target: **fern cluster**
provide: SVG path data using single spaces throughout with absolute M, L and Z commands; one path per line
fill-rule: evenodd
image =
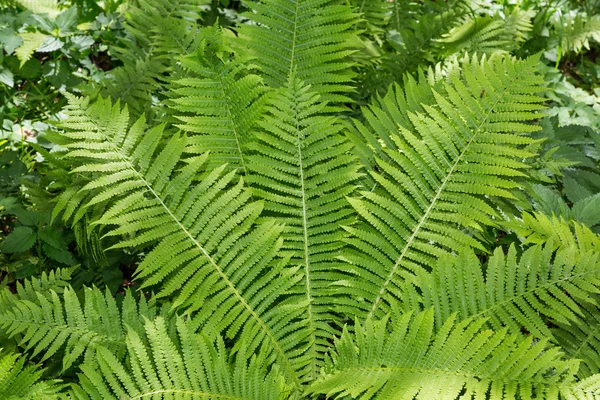
M 537 55 L 521 59 L 511 55 L 532 28 L 529 12 L 515 8 L 510 15 L 472 13 L 472 4 L 461 1 L 438 2 L 303 0 L 247 1 L 242 25 L 230 29 L 204 25 L 200 2 L 188 0 L 136 0 L 123 5 L 130 40 L 117 51 L 122 64 L 99 86 L 66 96 L 65 118 L 54 124 L 53 151 L 38 150 L 56 166 L 54 218 L 81 230 L 80 245 L 92 244 L 97 252 L 121 250 L 137 256 L 133 288 L 119 295 L 94 287 L 79 287 L 71 278 L 72 269 L 54 271 L 0 294 L 0 335 L 10 347 L 0 354 L 0 397 L 31 399 L 297 399 L 301 398 L 420 399 L 600 399 L 600 237 L 586 225 L 537 212 L 530 205 L 536 165 L 542 143 L 535 135 L 544 116 L 546 85 Z M 369 59 L 366 41 L 393 26 L 397 52 Z M 565 41 L 565 46 L 584 47 L 586 42 Z M 391 65 L 404 57 L 407 65 Z M 369 79 L 378 83 L 365 91 Z

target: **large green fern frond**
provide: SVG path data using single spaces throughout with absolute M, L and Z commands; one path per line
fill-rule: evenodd
M 370 173 L 377 185 L 373 190 L 361 192 L 362 197 L 349 200 L 364 220 L 363 224 L 345 228 L 353 236 L 346 241 L 353 247 L 342 256 L 347 262 L 348 279 L 338 283 L 352 296 L 362 298 L 355 304 L 369 315 L 385 316 L 388 301 L 399 293 L 402 282 L 420 271 L 431 269 L 438 257 L 469 247 L 485 249 L 469 231 L 476 232 L 486 225 L 494 225 L 500 215 L 491 202 L 492 198 L 514 198 L 512 191 L 520 185 L 513 178 L 525 176 L 525 158 L 535 155 L 523 146 L 531 145 L 535 141 L 522 134 L 540 129 L 526 122 L 539 117 L 542 98 L 535 95 L 543 88 L 543 80 L 536 74 L 537 60 L 516 61 L 507 57 L 495 57 L 488 60 L 464 62 L 462 72 L 454 71 L 444 85 L 445 97 L 433 89 L 434 104 L 421 106 L 425 111 L 407 114 L 411 127 L 402 126 L 402 113 L 393 103 L 388 106 L 393 113 L 388 121 L 384 112 L 372 109 L 375 122 L 367 121 L 377 138 L 391 137 L 393 144 L 382 149 L 387 158 L 376 161 L 380 172 Z
M 57 380 L 40 380 L 44 371 L 32 365 L 25 365 L 26 359 L 15 354 L 4 354 L 0 351 L 0 397 L 4 400 L 53 400 L 66 399 L 65 395 L 60 393 L 63 387 Z
M 330 281 L 335 280 L 336 258 L 343 248 L 343 230 L 339 225 L 353 223 L 353 214 L 345 198 L 355 191 L 354 183 L 358 177 L 358 164 L 350 151 L 351 145 L 341 134 L 344 125 L 336 117 L 321 115 L 327 104 L 321 101 L 317 94 L 292 75 L 286 87 L 275 92 L 267 106 L 264 119 L 258 123 L 262 129 L 255 133 L 255 139 L 248 147 L 255 153 L 249 157 L 249 181 L 256 196 L 265 200 L 265 213 L 285 223 L 284 236 L 284 250 L 292 252 L 291 265 L 300 265 L 304 273 L 303 281 L 297 290 L 307 307 L 304 323 L 311 332 L 310 347 L 306 352 L 312 360 L 311 378 L 315 375 L 328 345 L 327 338 L 331 338 L 334 332 L 330 324 L 335 318 L 331 311 L 331 306 L 335 301 L 335 296 L 330 287 Z
M 136 332 L 132 331 L 127 335 L 126 344 L 129 354 L 128 363 L 121 363 L 108 348 L 98 348 L 98 364 L 84 364 L 81 368 L 80 385 L 74 387 L 71 393 L 74 399 L 132 400 L 145 398 L 160 399 L 171 399 L 208 400 L 231 399 L 248 400 L 283 399 L 282 385 L 275 371 L 267 372 L 264 360 L 253 358 L 248 364 L 242 352 L 237 355 L 235 362 L 230 364 L 230 360 L 222 340 L 215 343 L 203 336 L 196 335 L 181 320 L 177 319 L 178 346 L 168 334 L 168 328 L 164 320 L 160 317 L 145 323 L 145 333 L 148 340 L 147 345 Z
M 432 310 L 416 314 L 406 313 L 388 329 L 388 321 L 367 321 L 364 326 L 356 325 L 354 335 L 345 330 L 336 347 L 322 377 L 311 386 L 311 392 L 325 394 L 335 398 L 386 399 L 452 400 L 462 398 L 495 400 L 512 399 L 559 399 L 561 395 L 571 399 L 593 399 L 600 395 L 600 377 L 595 376 L 587 382 L 587 386 L 576 383 L 574 377 L 579 363 L 575 360 L 564 360 L 558 348 L 548 346 L 547 340 L 535 341 L 530 337 L 524 339 L 518 334 L 508 334 L 506 328 L 495 332 L 484 328 L 485 319 L 467 320 L 458 323 L 452 316 L 435 332 L 434 327 L 434 314 Z
M 248 59 L 230 57 L 229 50 L 219 29 L 211 28 L 203 28 L 204 32 L 211 30 L 215 32 L 204 41 L 196 53 L 182 59 L 181 63 L 188 71 L 188 76 L 173 83 L 172 95 L 173 109 L 179 112 L 176 117 L 180 122 L 176 126 L 191 134 L 188 148 L 198 153 L 210 151 L 209 168 L 226 164 L 233 168 L 239 168 L 247 176 L 247 155 L 246 145 L 251 137 L 250 130 L 258 119 L 263 107 L 265 88 L 260 77 L 254 74 Z
M 298 78 L 322 95 L 323 102 L 348 102 L 347 94 L 352 90 L 351 83 L 354 77 L 351 61 L 347 57 L 352 53 L 354 33 L 351 28 L 357 21 L 351 7 L 338 0 L 270 0 L 268 1 L 250 1 L 246 2 L 252 11 L 244 15 L 256 23 L 245 25 L 240 28 L 240 35 L 245 39 L 246 45 L 265 75 L 266 83 L 274 87 L 286 86 L 290 76 L 295 72 Z
M 562 249 L 555 253 L 553 244 L 544 246 L 532 246 L 518 258 L 516 248 L 511 246 L 506 256 L 501 248 L 497 249 L 484 267 L 476 256 L 470 252 L 454 257 L 448 257 L 441 260 L 432 273 L 423 277 L 417 286 L 421 294 L 424 310 L 433 307 L 437 324 L 442 324 L 451 314 L 458 313 L 458 318 L 485 317 L 492 328 L 497 330 L 505 326 L 518 333 L 523 328 L 537 337 L 553 337 L 547 321 L 569 325 L 579 323 L 585 309 L 596 304 L 593 294 L 600 292 L 600 252 L 581 252 L 573 247 Z
M 76 160 L 79 165 L 72 172 L 90 174 L 92 180 L 79 191 L 81 197 L 66 202 L 76 203 L 75 209 L 85 211 L 91 205 L 101 205 L 103 210 L 94 225 L 110 227 L 105 236 L 123 238 L 115 248 L 153 246 L 138 267 L 136 277 L 143 280 L 142 287 L 158 286 L 158 297 L 174 297 L 174 307 L 183 309 L 191 316 L 194 326 L 202 328 L 209 334 L 222 333 L 230 338 L 246 339 L 251 352 L 262 345 L 279 362 L 284 373 L 298 385 L 302 371 L 310 360 L 300 349 L 308 331 L 298 320 L 307 306 L 278 298 L 301 280 L 298 268 L 287 268 L 287 259 L 278 256 L 283 241 L 280 235 L 284 226 L 271 220 L 255 224 L 264 206 L 260 201 L 250 202 L 250 192 L 245 189 L 243 178 L 234 183 L 235 170 L 224 174 L 224 166 L 208 171 L 202 170 L 207 155 L 186 157 L 188 138 L 178 134 L 167 137 L 160 126 L 147 130 L 142 117 L 129 128 L 128 113 L 108 100 L 101 100 L 91 105 L 85 100 L 70 96 L 69 118 L 61 124 L 70 143 L 64 145 L 68 150 L 65 157 Z
M 75 291 L 67 287 L 61 296 L 52 290 L 47 293 L 38 292 L 36 298 L 30 299 L 20 293 L 9 298 L 0 298 L 0 330 L 11 336 L 16 336 L 19 340 L 19 345 L 31 351 L 32 356 L 43 354 L 42 360 L 46 360 L 58 353 L 63 353 L 63 369 L 65 370 L 75 363 L 83 354 L 88 361 L 95 359 L 95 347 L 101 344 L 118 357 L 123 356 L 125 349 L 123 344 L 127 328 L 142 332 L 142 317 L 153 318 L 156 314 L 154 303 L 147 303 L 142 296 L 138 305 L 132 294 L 126 296 L 119 306 L 110 292 L 103 295 L 97 288 L 85 290 L 84 306 L 82 307 Z

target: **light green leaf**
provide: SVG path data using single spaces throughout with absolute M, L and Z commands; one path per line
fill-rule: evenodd
M 32 55 L 49 36 L 39 32 L 25 32 L 20 34 L 20 36 L 23 40 L 23 44 L 17 48 L 16 47 L 15 53 L 18 58 L 21 62 L 20 65 L 21 67 L 30 59 Z

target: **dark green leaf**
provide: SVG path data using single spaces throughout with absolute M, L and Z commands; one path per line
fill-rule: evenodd
M 28 250 L 33 246 L 36 241 L 36 237 L 35 233 L 31 228 L 27 227 L 16 227 L 6 238 L 4 242 L 1 247 L 3 252 L 10 253 L 24 252 Z

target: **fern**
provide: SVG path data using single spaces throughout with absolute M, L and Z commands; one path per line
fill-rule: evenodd
M 491 17 L 487 16 L 469 19 L 461 25 L 454 28 L 443 38 L 437 41 L 444 44 L 444 53 L 448 55 L 465 52 L 489 55 L 496 51 L 511 51 L 518 47 L 519 43 L 525 41 L 528 33 L 532 28 L 531 20 L 532 14 L 515 7 L 512 13 L 503 19 L 498 16 Z
M 283 227 L 271 220 L 257 225 L 255 221 L 263 208 L 262 202 L 251 202 L 242 178 L 233 185 L 234 171 L 224 174 L 224 166 L 212 171 L 201 172 L 206 156 L 184 157 L 188 138 L 177 134 L 166 138 L 161 125 L 146 132 L 143 118 L 134 123 L 128 131 L 128 110 L 120 110 L 119 104 L 112 106 L 109 100 L 101 100 L 90 106 L 86 101 L 70 96 L 69 119 L 62 123 L 65 137 L 71 140 L 66 157 L 80 160 L 75 172 L 98 174 L 80 191 L 85 196 L 67 200 L 82 210 L 93 204 L 102 204 L 105 212 L 93 225 L 111 226 L 105 237 L 128 235 L 113 248 L 122 248 L 154 245 L 137 269 L 137 277 L 144 280 L 142 288 L 161 284 L 158 297 L 174 296 L 174 307 L 184 309 L 192 318 L 193 324 L 211 334 L 224 332 L 228 338 L 241 337 L 250 338 L 250 352 L 262 346 L 281 363 L 284 373 L 298 385 L 309 358 L 297 350 L 305 340 L 307 331 L 297 319 L 304 312 L 305 304 L 294 304 L 294 298 L 279 302 L 277 310 L 270 309 L 276 300 L 300 280 L 295 268 L 286 268 L 287 258 L 277 255 L 283 243 L 280 237 Z
M 0 351 L 0 398 L 7 400 L 57 400 L 65 397 L 59 393 L 63 387 L 58 380 L 41 380 L 43 370 L 39 369 L 35 366 L 25 366 L 25 358 L 14 354 L 4 354 Z
M 590 40 L 595 40 L 596 42 L 600 42 L 600 16 L 596 15 L 586 18 L 586 16 L 581 14 L 576 15 L 565 19 L 560 28 L 561 30 L 561 49 L 563 53 L 574 52 L 579 53 L 584 48 L 590 50 Z
M 335 0 L 274 0 L 266 2 L 250 1 L 246 3 L 253 12 L 244 15 L 258 24 L 244 26 L 239 30 L 251 55 L 255 57 L 257 65 L 264 71 L 266 83 L 273 87 L 285 87 L 292 73 L 322 96 L 322 100 L 331 103 L 341 103 L 349 101 L 348 94 L 353 89 L 350 85 L 355 75 L 351 68 L 353 64 L 346 58 L 353 53 L 354 34 L 350 28 L 357 22 L 351 8 Z
M 249 60 L 237 57 L 230 60 L 228 49 L 220 30 L 205 28 L 207 39 L 195 54 L 182 59 L 182 65 L 191 73 L 188 77 L 175 81 L 172 91 L 173 109 L 181 112 L 175 117 L 181 122 L 175 126 L 191 134 L 189 150 L 200 153 L 210 151 L 209 168 L 227 164 L 233 168 L 239 168 L 247 176 L 247 151 L 246 146 L 251 137 L 250 131 L 258 119 L 263 107 L 265 88 L 260 77 L 251 73 L 252 69 L 247 65 Z
M 311 388 L 311 393 L 320 393 L 339 398 L 346 396 L 364 399 L 434 399 L 445 400 L 459 397 L 481 399 L 534 398 L 559 399 L 561 394 L 568 398 L 585 399 L 598 395 L 600 377 L 596 377 L 584 388 L 574 382 L 574 375 L 577 370 L 577 362 L 562 359 L 559 348 L 549 347 L 547 341 L 534 342 L 532 338 L 522 339 L 516 334 L 509 334 L 505 329 L 494 332 L 483 328 L 485 319 L 466 320 L 458 323 L 452 316 L 435 332 L 434 327 L 434 314 L 432 310 L 415 315 L 408 313 L 392 323 L 389 332 L 387 319 L 377 322 L 367 321 L 364 326 L 356 325 L 354 335 L 345 330 L 337 344 L 325 373 Z
M 565 325 L 579 323 L 585 309 L 596 304 L 592 295 L 600 290 L 599 252 L 580 252 L 572 247 L 554 253 L 554 247 L 551 242 L 544 247 L 537 245 L 526 250 L 519 258 L 515 247 L 511 246 L 506 256 L 499 247 L 488 261 L 485 272 L 479 260 L 471 253 L 441 260 L 431 275 L 422 278 L 417 285 L 422 296 L 423 309 L 434 308 L 436 323 L 441 324 L 455 312 L 459 319 L 471 317 L 488 319 L 488 323 L 495 331 L 505 326 L 518 333 L 523 328 L 537 337 L 551 338 L 552 334 L 547 325 L 548 320 Z
M 138 306 L 132 294 L 125 296 L 122 306 L 118 306 L 110 291 L 103 295 L 98 289 L 89 289 L 85 291 L 85 300 L 82 308 L 75 292 L 67 287 L 60 297 L 51 289 L 47 295 L 40 291 L 33 300 L 19 294 L 18 298 L 1 300 L 0 307 L 0 329 L 9 335 L 20 337 L 19 345 L 31 351 L 32 356 L 43 353 L 42 360 L 48 359 L 64 348 L 62 365 L 64 370 L 69 369 L 83 354 L 88 362 L 95 359 L 95 349 L 100 343 L 118 356 L 124 354 L 124 340 L 126 329 L 133 329 L 140 332 L 142 317 L 152 318 L 155 314 L 153 300 L 149 305 L 142 297 Z
M 124 365 L 107 349 L 102 347 L 98 348 L 98 364 L 84 364 L 80 376 L 80 386 L 75 386 L 71 394 L 74 399 L 113 399 L 118 400 L 146 398 L 161 399 L 239 399 L 249 400 L 280 399 L 282 386 L 275 372 L 267 373 L 264 367 L 264 360 L 254 358 L 247 364 L 242 354 L 238 354 L 234 365 L 228 364 L 228 357 L 223 341 L 219 340 L 215 343 L 204 336 L 196 336 L 182 320 L 177 320 L 177 330 L 180 347 L 169 337 L 164 319 L 160 318 L 145 323 L 145 331 L 148 338 L 147 346 L 136 332 L 130 331 L 125 342 L 129 350 L 129 363 Z
M 283 249 L 292 252 L 291 265 L 301 265 L 304 275 L 302 285 L 298 289 L 307 305 L 304 323 L 311 333 L 310 346 L 307 353 L 313 361 L 311 376 L 316 375 L 316 368 L 326 350 L 327 343 L 325 339 L 333 337 L 334 332 L 327 322 L 335 319 L 330 310 L 335 294 L 328 286 L 334 278 L 335 258 L 343 247 L 343 231 L 339 225 L 353 222 L 352 212 L 346 205 L 346 197 L 354 191 L 353 183 L 358 177 L 358 166 L 350 153 L 351 147 L 340 134 L 343 126 L 336 117 L 321 115 L 327 104 L 321 101 L 317 94 L 292 75 L 286 87 L 277 91 L 268 104 L 264 119 L 258 123 L 263 130 L 255 133 L 255 139 L 248 147 L 255 152 L 250 156 L 249 169 L 251 173 L 248 179 L 256 196 L 265 200 L 265 212 L 286 224 L 283 234 L 285 240 Z
M 345 228 L 353 236 L 346 241 L 354 248 L 342 256 L 349 263 L 348 272 L 360 278 L 360 285 L 350 285 L 349 293 L 360 293 L 363 300 L 358 306 L 370 315 L 382 316 L 386 314 L 389 300 L 395 296 L 403 281 L 428 268 L 441 256 L 468 247 L 485 249 L 476 238 L 467 234 L 464 229 L 480 230 L 482 226 L 495 224 L 494 219 L 499 216 L 486 197 L 514 198 L 511 191 L 519 185 L 513 179 L 524 175 L 522 170 L 528 167 L 522 160 L 533 155 L 521 146 L 532 144 L 534 140 L 511 132 L 527 133 L 539 129 L 524 122 L 537 117 L 541 99 L 534 94 L 541 90 L 541 80 L 535 74 L 536 62 L 533 58 L 523 62 L 497 57 L 485 63 L 465 61 L 462 74 L 454 73 L 444 85 L 447 99 L 434 91 L 436 105 L 424 106 L 424 114 L 408 114 L 412 129 L 399 126 L 391 136 L 383 122 L 369 126 L 378 137 L 390 136 L 395 147 L 382 149 L 388 159 L 377 161 L 381 173 L 371 172 L 379 190 L 361 192 L 362 198 L 349 200 L 364 220 L 364 224 Z M 402 115 L 391 103 L 390 109 Z

